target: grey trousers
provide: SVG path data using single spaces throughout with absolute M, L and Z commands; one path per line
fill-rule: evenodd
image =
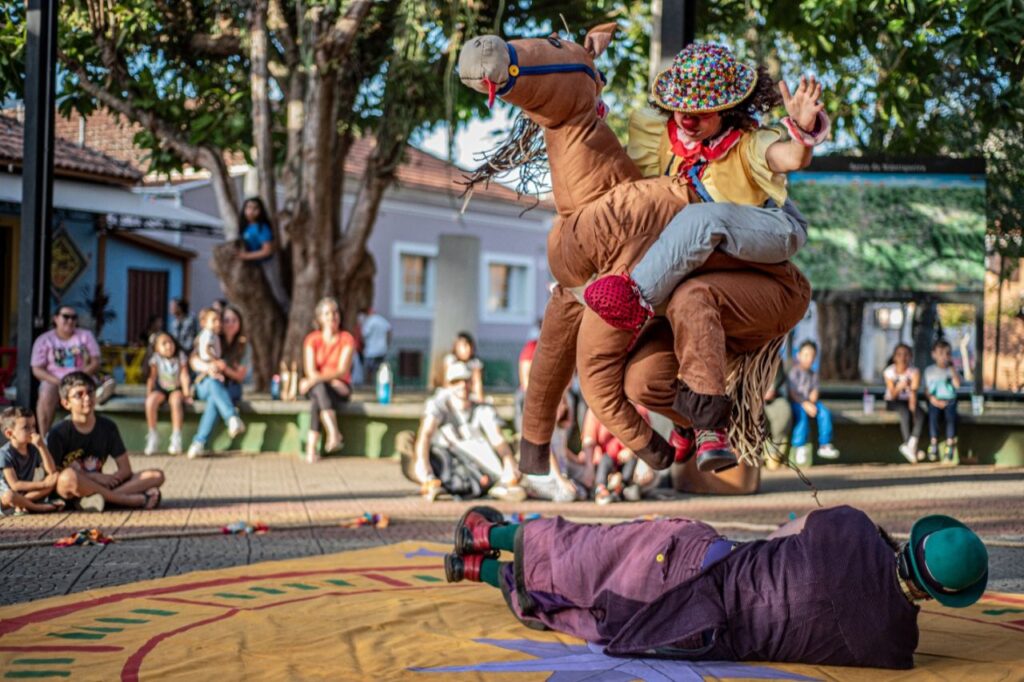
M 772 264 L 787 261 L 803 246 L 807 237 L 807 222 L 795 206 L 788 198 L 782 209 L 770 201 L 765 207 L 747 206 L 728 203 L 701 203 L 688 205 L 672 219 L 630 274 L 647 302 L 656 307 L 665 303 L 682 280 L 706 261 L 713 250 L 718 249 L 739 259 L 755 263 Z

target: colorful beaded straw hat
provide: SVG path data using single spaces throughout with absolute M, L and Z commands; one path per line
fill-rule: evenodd
M 757 73 L 753 68 L 738 62 L 727 47 L 710 43 L 692 43 L 676 55 L 671 66 L 656 77 L 652 87 L 652 98 L 655 103 L 667 110 L 696 114 L 722 111 L 738 104 L 752 92 L 757 80 Z

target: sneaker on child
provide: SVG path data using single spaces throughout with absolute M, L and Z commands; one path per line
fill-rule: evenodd
M 795 462 L 798 466 L 805 466 L 811 464 L 811 446 L 806 444 L 805 445 L 797 446 L 795 450 L 794 458 Z
M 79 499 L 78 506 L 80 510 L 92 512 L 103 512 L 105 508 L 105 499 L 98 493 L 85 496 Z
M 182 452 L 182 436 L 180 432 L 173 432 L 170 439 L 168 450 L 168 454 L 173 455 L 180 455 Z
M 96 390 L 96 405 L 102 405 L 108 401 L 115 395 L 116 383 L 112 377 L 106 377 L 101 383 Z
M 824 459 L 838 459 L 840 456 L 840 452 L 830 443 L 819 446 L 817 454 Z
M 144 454 L 148 456 L 153 454 L 159 450 L 159 437 L 158 433 L 155 429 L 151 429 L 147 433 L 144 450 Z
M 898 447 L 899 451 L 909 463 L 913 464 L 917 463 L 916 439 L 912 438 Z

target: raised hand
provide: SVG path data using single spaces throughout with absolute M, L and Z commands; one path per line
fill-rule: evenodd
M 802 130 L 809 132 L 813 130 L 818 113 L 822 111 L 824 106 L 820 99 L 822 92 L 822 85 L 813 75 L 808 76 L 801 76 L 799 84 L 795 92 L 791 93 L 785 81 L 779 81 L 779 88 L 787 113 Z

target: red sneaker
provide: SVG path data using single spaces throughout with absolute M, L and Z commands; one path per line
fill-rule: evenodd
M 584 301 L 603 320 L 614 328 L 625 330 L 639 331 L 653 315 L 653 309 L 643 298 L 638 288 L 628 274 L 603 276 L 587 286 L 584 292 Z
M 732 453 L 726 429 L 700 430 L 699 428 L 696 432 L 697 452 L 697 467 L 700 471 L 718 473 L 738 465 L 737 457 Z
M 479 554 L 498 555 L 497 550 L 493 550 L 489 543 L 489 531 L 496 525 L 505 525 L 505 520 L 503 514 L 493 507 L 483 506 L 475 506 L 466 511 L 456 526 L 454 536 L 454 547 L 456 555 L 463 556 L 473 554 Z
M 675 449 L 674 463 L 686 463 L 693 455 L 695 450 L 696 438 L 695 431 L 691 428 L 682 429 L 676 426 L 671 433 L 669 438 L 669 442 Z

